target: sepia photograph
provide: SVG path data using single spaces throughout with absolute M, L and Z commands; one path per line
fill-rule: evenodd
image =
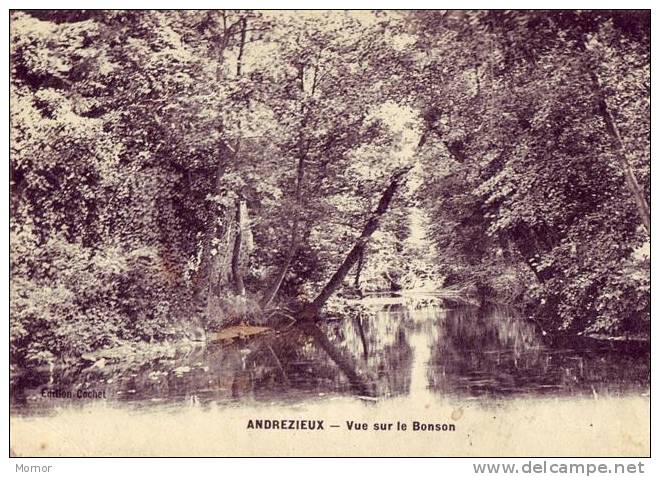
M 34 472 L 21 457 L 651 457 L 651 257 L 651 10 L 9 10 L 9 455 L 17 471 Z

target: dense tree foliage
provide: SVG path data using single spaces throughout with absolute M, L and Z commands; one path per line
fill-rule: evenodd
M 428 51 L 416 72 L 427 86 L 419 101 L 432 138 L 427 158 L 433 164 L 443 164 L 435 170 L 429 166 L 424 193 L 433 218 L 434 236 L 440 247 L 448 251 L 447 264 L 462 279 L 469 275 L 484 287 L 521 291 L 511 281 L 526 283 L 524 291 L 549 329 L 628 330 L 645 328 L 650 317 L 648 200 L 650 193 L 649 19 L 647 13 L 577 12 L 452 12 L 417 15 L 420 48 Z
M 390 12 L 118 11 L 13 11 L 11 18 L 11 353 L 16 361 L 73 357 L 124 340 L 160 340 L 174 338 L 193 323 L 209 328 L 245 320 L 264 321 L 298 313 L 314 316 L 342 284 L 360 289 L 365 281 L 403 287 L 414 274 L 435 275 L 439 266 L 447 285 L 473 285 L 481 296 L 526 302 L 547 329 L 620 331 L 644 329 L 649 317 L 648 199 L 650 195 L 649 18 L 637 12 Z M 423 215 L 436 254 L 411 242 L 411 215 Z

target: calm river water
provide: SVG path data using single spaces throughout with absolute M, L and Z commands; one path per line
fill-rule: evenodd
M 80 393 L 95 394 L 110 405 L 129 408 L 231 406 L 313 403 L 317 405 L 338 397 L 370 401 L 443 397 L 464 401 L 557 396 L 592 398 L 632 395 L 647 396 L 649 387 L 649 349 L 645 346 L 602 344 L 550 347 L 530 323 L 520 319 L 511 309 L 500 307 L 483 308 L 469 307 L 447 310 L 431 307 L 395 305 L 379 305 L 363 317 L 330 322 L 318 327 L 295 328 L 243 341 L 198 347 L 173 359 L 163 359 L 149 365 L 120 364 L 94 368 L 18 374 L 11 379 L 11 408 L 14 415 L 44 415 L 64 408 L 75 409 L 89 404 L 93 399 L 78 399 Z M 50 390 L 52 397 L 43 397 Z M 53 391 L 62 395 L 53 397 Z

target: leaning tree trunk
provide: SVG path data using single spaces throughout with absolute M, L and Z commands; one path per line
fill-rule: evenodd
M 651 219 L 649 206 L 644 194 L 638 182 L 629 160 L 618 128 L 612 116 L 603 93 L 598 76 L 594 71 L 590 71 L 592 87 L 597 98 L 599 112 L 605 123 L 606 129 L 611 140 L 615 155 L 622 169 L 627 187 L 632 195 L 635 202 L 638 214 L 650 238 Z
M 302 310 L 300 317 L 303 320 L 315 319 L 320 311 L 327 301 L 339 287 L 359 258 L 372 235 L 378 228 L 380 219 L 388 209 L 391 201 L 404 178 L 411 168 L 411 165 L 397 171 L 392 177 L 389 185 L 383 193 L 380 199 L 378 206 L 366 223 L 360 236 L 340 266 L 315 299 Z
M 651 224 L 649 204 L 638 182 L 629 160 L 628 156 L 617 125 L 609 109 L 603 89 L 598 74 L 598 66 L 597 62 L 589 58 L 589 42 L 586 38 L 583 42 L 578 42 L 578 47 L 586 56 L 585 69 L 588 73 L 591 84 L 591 89 L 597 101 L 598 112 L 604 121 L 606 130 L 611 142 L 614 155 L 619 163 L 624 175 L 626 185 L 634 200 L 638 214 L 650 238 L 650 232 Z
M 361 275 L 364 265 L 366 251 L 366 247 L 362 249 L 359 255 L 355 275 L 354 282 L 354 286 L 360 296 L 364 295 L 363 294 L 361 289 L 361 285 L 360 281 L 361 279 Z

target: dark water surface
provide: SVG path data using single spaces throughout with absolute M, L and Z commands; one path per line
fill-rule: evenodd
M 521 319 L 510 309 L 502 307 L 481 308 L 469 307 L 448 310 L 426 306 L 385 305 L 375 303 L 370 313 L 325 324 L 319 327 L 297 327 L 247 340 L 197 347 L 172 359 L 163 359 L 148 365 L 122 363 L 95 368 L 19 373 L 11 378 L 11 405 L 13 413 L 27 415 L 48 413 L 57 409 L 85 406 L 94 399 L 79 398 L 81 393 L 101 395 L 101 400 L 114 405 L 136 407 L 167 406 L 177 408 L 185 406 L 307 403 L 348 395 L 367 401 L 380 400 L 395 396 L 414 399 L 436 395 L 467 400 L 485 400 L 512 397 L 583 396 L 613 396 L 648 393 L 650 374 L 650 351 L 647 346 L 609 343 L 576 343 L 559 347 L 548 344 L 531 324 Z M 60 394 L 62 397 L 43 397 L 47 392 Z

